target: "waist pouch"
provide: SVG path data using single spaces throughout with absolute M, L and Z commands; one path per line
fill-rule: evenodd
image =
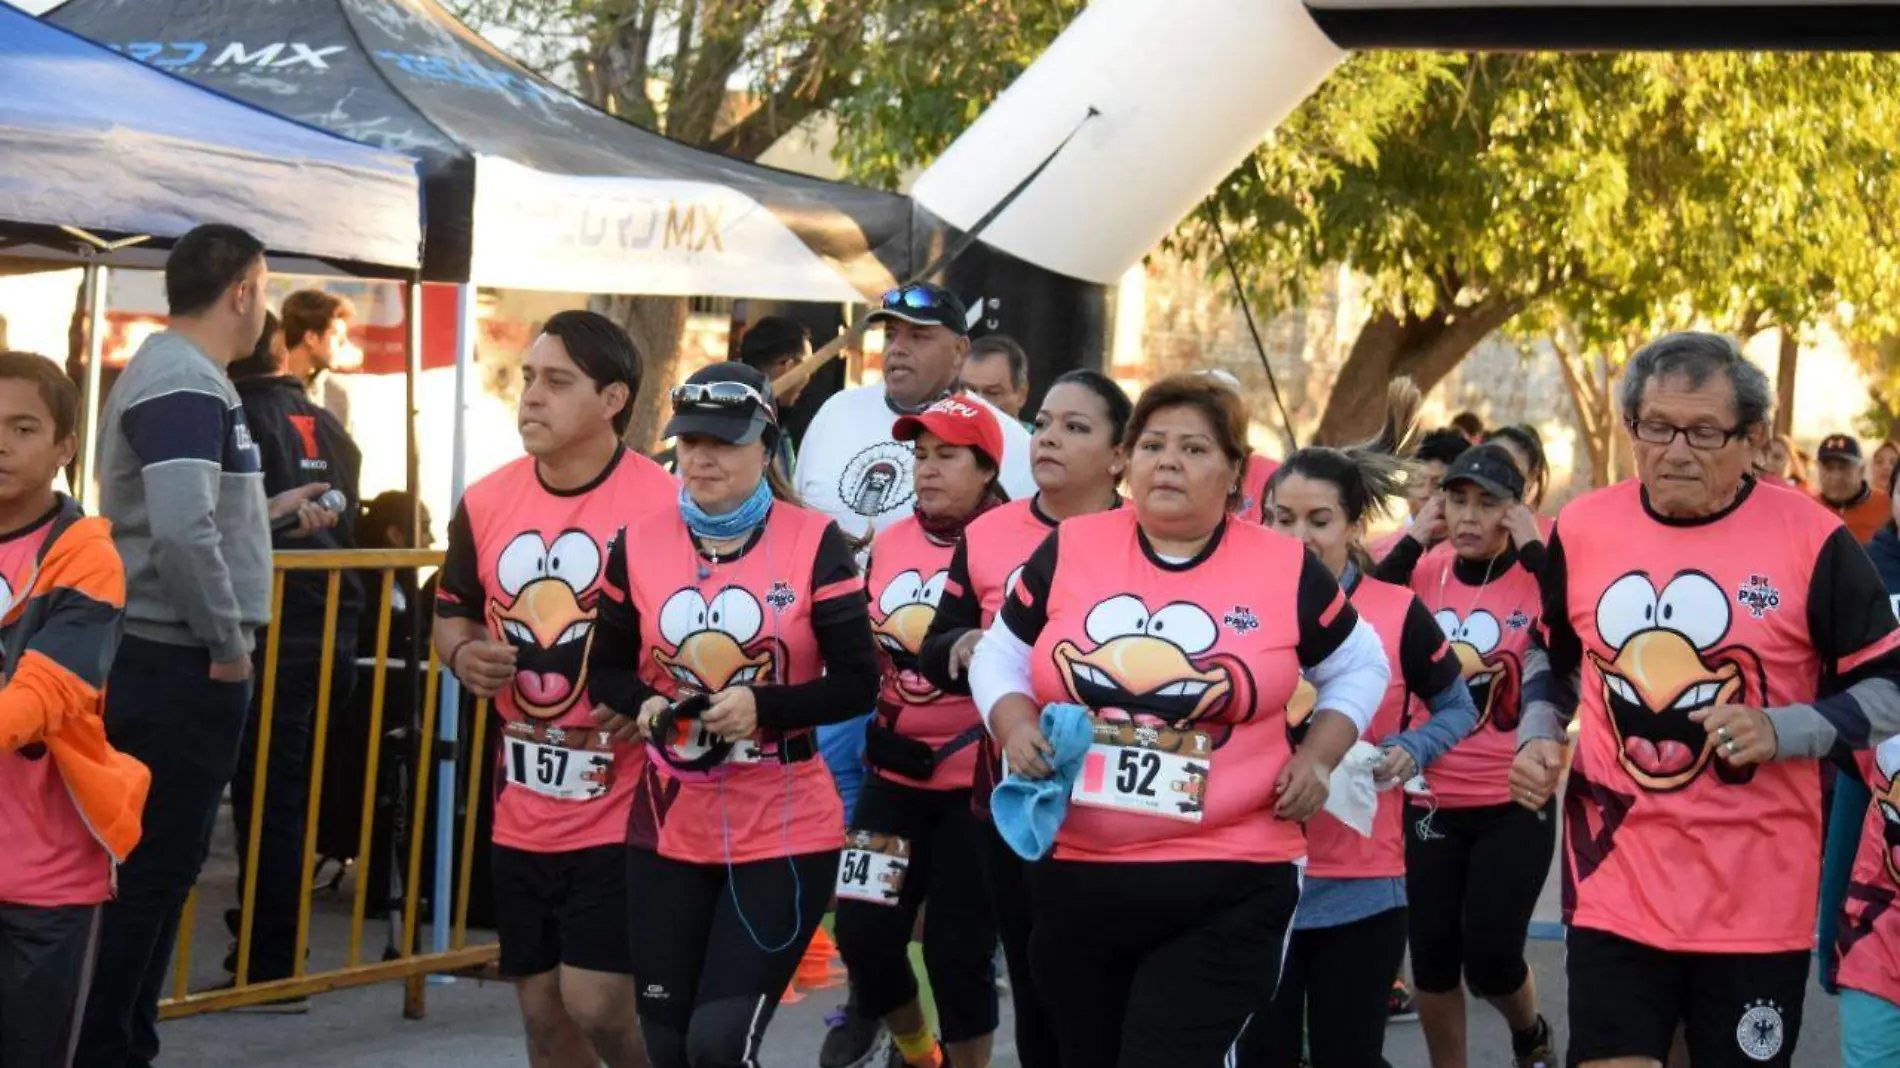
M 942 747 L 933 747 L 923 741 L 903 735 L 875 719 L 867 727 L 865 758 L 872 766 L 911 779 L 923 781 L 931 779 L 940 765 L 952 756 L 982 739 L 986 732 L 982 726 L 973 727 L 957 735 Z

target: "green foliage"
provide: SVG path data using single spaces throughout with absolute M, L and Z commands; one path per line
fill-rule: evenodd
M 838 160 L 856 181 L 893 188 L 906 171 L 933 160 L 1049 44 L 1085 4 L 1082 0 L 535 0 L 447 0 L 458 16 L 511 47 L 517 58 L 635 122 L 741 157 L 755 156 L 807 117 L 829 111 L 839 125 Z M 731 113 L 728 89 L 749 92 L 751 109 Z
M 1699 320 L 1752 328 L 1838 317 L 1852 337 L 1870 337 L 1894 330 L 1900 273 L 1889 239 L 1900 204 L 1900 56 L 1851 54 L 1383 55 L 1357 54 L 1213 195 L 1257 297 L 1270 308 L 1294 303 L 1327 267 L 1346 261 L 1370 280 L 1372 301 L 1402 316 L 1450 310 L 1489 297 L 1514 297 L 1526 307 L 1513 329 L 1534 335 L 1563 322 L 1592 347 Z M 1203 218 L 1185 226 L 1179 240 L 1191 250 L 1206 251 L 1210 238 Z
M 906 170 L 930 163 L 1041 53 L 1084 6 L 1084 0 L 969 0 L 965 2 L 888 0 L 863 5 L 876 11 L 871 20 L 871 46 L 866 49 L 851 90 L 833 106 L 841 130 L 837 157 L 853 179 L 894 188 Z

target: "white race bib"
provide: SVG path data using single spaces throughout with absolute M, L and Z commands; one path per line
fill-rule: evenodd
M 1096 721 L 1095 740 L 1086 755 L 1070 796 L 1074 804 L 1196 823 L 1202 822 L 1212 751 L 1208 734 Z
M 586 801 L 605 795 L 610 789 L 613 779 L 613 753 L 550 745 L 520 737 L 505 737 L 504 742 L 504 771 L 507 782 L 547 797 L 563 800 Z
M 835 890 L 837 898 L 888 906 L 898 905 L 910 857 L 910 846 L 906 840 L 895 836 L 854 830 L 848 834 L 840 860 Z
M 676 758 L 683 762 L 695 761 L 704 756 L 720 739 L 699 720 L 689 720 L 677 724 L 678 734 L 669 750 Z M 755 739 L 744 739 L 735 743 L 722 763 L 727 764 L 760 764 L 762 753 Z

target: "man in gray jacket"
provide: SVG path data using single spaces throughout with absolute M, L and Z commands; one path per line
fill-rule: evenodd
M 76 1063 L 87 1068 L 145 1068 L 157 1056 L 157 1004 L 184 902 L 207 855 L 219 798 L 235 771 L 251 692 L 253 633 L 270 620 L 271 522 L 290 515 L 304 534 L 336 521 L 312 503 L 328 486 L 314 483 L 266 500 L 258 456 L 225 367 L 252 351 L 265 322 L 267 270 L 262 243 L 239 228 L 206 224 L 181 237 L 165 264 L 170 327 L 142 344 L 108 398 L 102 421 L 101 502 L 126 570 L 125 634 L 108 679 L 106 726 L 112 744 L 143 761 L 153 772 L 142 843 L 119 871 L 118 895 L 103 911 L 98 959 Z

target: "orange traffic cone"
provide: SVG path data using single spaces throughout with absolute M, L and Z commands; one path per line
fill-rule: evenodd
M 780 1005 L 792 1005 L 797 1004 L 805 999 L 805 995 L 798 992 L 795 981 L 789 983 L 780 1001 Z
M 835 965 L 836 947 L 831 935 L 821 926 L 805 951 L 797 968 L 795 978 L 796 983 L 807 991 L 826 989 L 842 985 L 845 979 L 842 967 Z

